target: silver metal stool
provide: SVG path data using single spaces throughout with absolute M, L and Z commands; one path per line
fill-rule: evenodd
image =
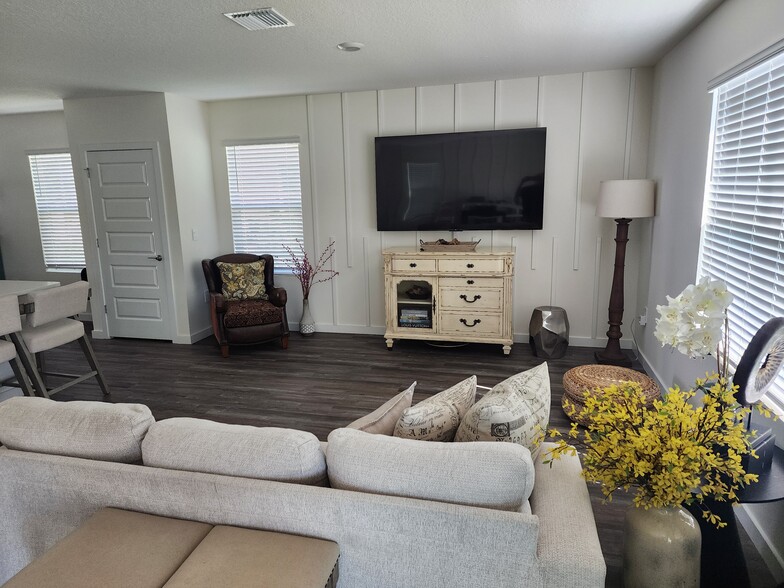
M 556 359 L 564 356 L 569 344 L 569 323 L 565 309 L 555 306 L 539 306 L 534 309 L 529 326 L 529 342 L 535 356 L 547 359 Z

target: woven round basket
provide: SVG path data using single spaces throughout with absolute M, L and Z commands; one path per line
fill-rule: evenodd
M 654 400 L 660 397 L 660 390 L 655 381 L 645 374 L 631 369 L 615 366 L 598 364 L 578 366 L 567 371 L 563 378 L 563 386 L 564 392 L 561 401 L 564 412 L 570 420 L 586 425 L 586 421 L 575 416 L 584 408 L 585 399 L 584 392 L 596 393 L 607 387 L 629 381 L 639 383 L 647 399 L 646 405 L 651 406 Z M 572 409 L 567 408 L 565 401 L 571 404 Z

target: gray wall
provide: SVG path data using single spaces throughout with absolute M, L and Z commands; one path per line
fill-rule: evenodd
M 666 303 L 665 296 L 678 294 L 686 285 L 695 281 L 699 247 L 700 231 L 711 119 L 712 98 L 707 89 L 709 81 L 780 40 L 784 34 L 784 3 L 779 0 L 727 0 L 693 32 L 666 55 L 655 67 L 649 174 L 657 183 L 657 215 L 653 221 L 648 250 L 642 255 L 643 263 L 650 265 L 650 272 L 642 271 L 647 283 L 640 288 L 639 307 L 648 306 L 651 318 L 656 316 L 655 305 Z M 661 346 L 653 336 L 654 324 L 653 319 L 642 331 L 640 351 L 646 363 L 662 383 L 688 386 L 707 371 L 715 369 L 713 360 L 695 361 Z M 743 507 L 758 529 L 757 539 L 770 547 L 768 562 L 779 567 L 779 581 L 784 580 L 784 504 Z M 784 444 L 784 430 L 778 433 L 778 444 Z
M 6 279 L 42 280 L 57 281 L 68 283 L 79 280 L 79 272 L 47 271 L 44 262 L 30 169 L 27 157 L 27 151 L 46 150 L 68 151 L 69 145 L 63 112 L 46 112 L 44 113 L 10 115 L 0 116 L 0 197 L 0 246 L 2 250 Z

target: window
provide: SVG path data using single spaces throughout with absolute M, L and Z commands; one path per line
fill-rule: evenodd
M 699 272 L 723 280 L 735 296 L 729 311 L 730 331 L 730 360 L 735 365 L 756 331 L 770 318 L 784 315 L 784 53 L 779 53 L 714 88 L 714 110 L 711 153 L 709 161 L 700 255 Z M 780 374 L 765 398 L 767 403 L 784 412 L 784 374 Z
M 234 246 L 236 252 L 260 254 L 267 253 L 273 255 L 279 262 L 278 267 L 285 267 L 289 256 L 285 249 L 284 244 L 296 251 L 296 239 L 303 240 L 303 227 L 299 151 L 299 143 L 267 143 L 226 146 L 226 151 Z
M 80 268 L 85 267 L 85 259 L 71 158 L 69 153 L 42 153 L 28 155 L 32 178 L 45 265 L 47 269 Z

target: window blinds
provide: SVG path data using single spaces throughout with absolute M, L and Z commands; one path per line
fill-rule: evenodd
M 271 143 L 265 144 L 227 146 L 226 151 L 234 246 L 236 252 L 274 255 L 278 268 L 287 266 L 290 258 L 283 245 L 298 251 L 295 239 L 303 240 L 302 204 L 300 178 L 299 143 Z
M 29 154 L 29 159 L 45 264 L 46 268 L 81 268 L 85 266 L 85 259 L 71 158 L 69 153 Z
M 770 318 L 784 315 L 784 53 L 780 53 L 718 87 L 714 91 L 713 145 L 705 203 L 699 272 L 723 280 L 735 297 L 729 311 L 731 345 L 730 357 L 735 364 L 758 329 Z M 766 399 L 784 412 L 784 372 L 769 391 Z

